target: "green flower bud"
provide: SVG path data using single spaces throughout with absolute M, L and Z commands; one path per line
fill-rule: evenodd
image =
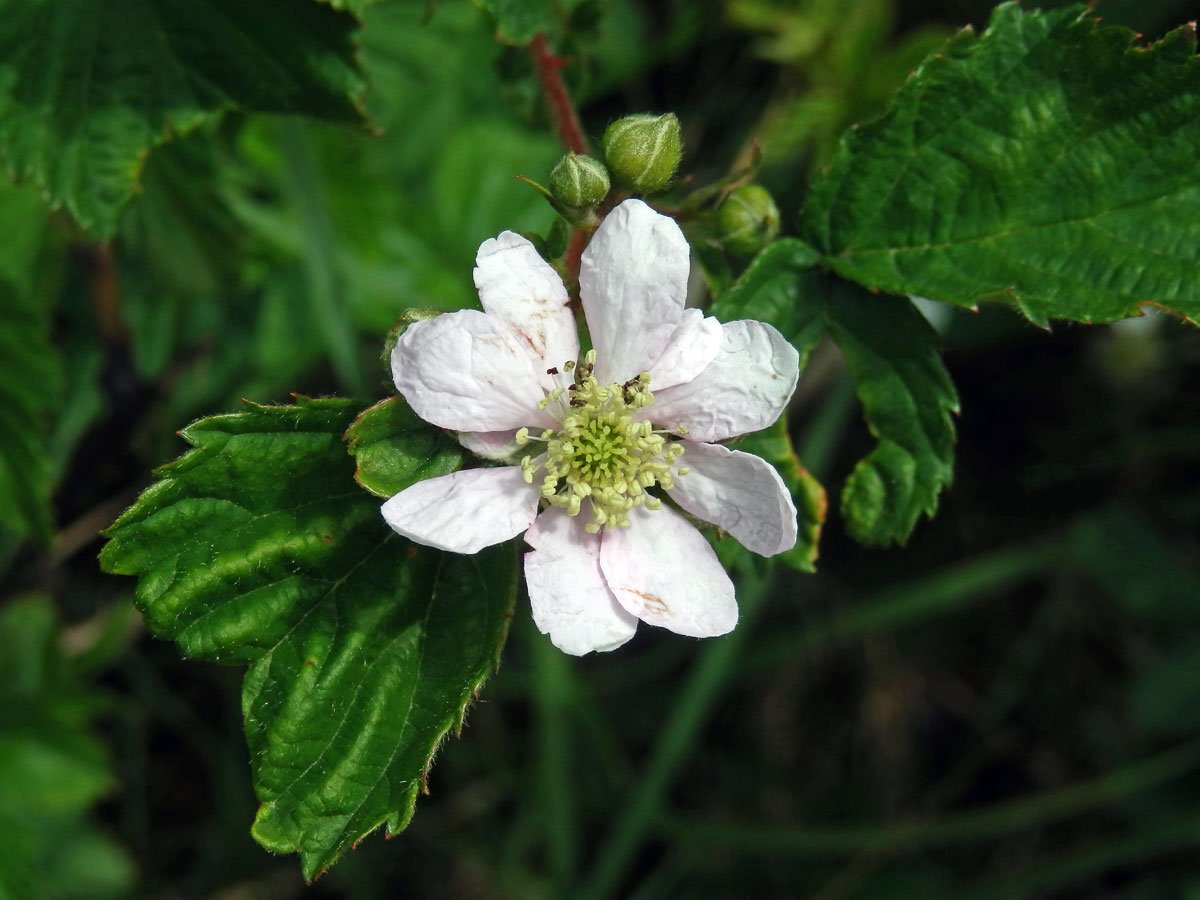
M 610 189 L 610 179 L 608 171 L 602 163 L 588 156 L 570 152 L 556 164 L 550 174 L 549 187 L 555 199 L 570 209 L 579 209 L 596 205 L 605 199 Z
M 681 129 L 675 114 L 668 113 L 663 115 L 641 114 L 630 115 L 611 124 L 606 130 L 602 141 L 606 163 L 616 181 L 633 192 L 645 194 L 663 190 L 667 187 L 680 163 L 682 152 Z
M 766 189 L 756 184 L 740 186 L 729 194 L 717 210 L 716 219 L 717 227 L 723 246 L 735 255 L 749 256 L 755 254 L 774 239 L 778 235 L 780 224 L 780 213 L 772 197 Z

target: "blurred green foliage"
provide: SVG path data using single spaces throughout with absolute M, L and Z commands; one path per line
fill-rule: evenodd
M 545 897 L 1181 897 L 1200 893 L 1200 763 L 1195 696 L 1200 670 L 1200 342 L 1195 331 L 1157 314 L 1113 328 L 1038 330 L 1003 310 L 955 311 L 942 322 L 945 358 L 963 405 L 954 486 L 904 549 L 862 550 L 832 512 L 813 576 L 748 571 L 738 586 L 744 618 L 731 639 L 704 645 L 644 632 L 619 655 L 567 661 L 536 633 L 520 601 L 501 670 L 470 714 L 463 739 L 444 746 L 412 827 L 393 842 L 372 837 L 309 888 L 292 859 L 267 856 L 248 835 L 255 814 L 236 672 L 189 660 L 127 625 L 130 582 L 97 574 L 95 536 L 182 445 L 173 433 L 195 417 L 301 392 L 381 398 L 391 392 L 377 359 L 383 335 L 406 307 L 454 309 L 475 303 L 470 271 L 477 243 L 507 227 L 545 234 L 552 219 L 543 199 L 512 175 L 543 179 L 559 154 L 526 53 L 497 43 L 487 18 L 465 0 L 330 3 L 357 13 L 369 129 L 231 110 L 152 150 L 111 245 L 97 245 L 59 215 L 47 216 L 35 186 L 0 184 L 0 280 L 6 282 L 0 355 L 0 836 L 0 891 L 16 897 L 384 898 L 406 896 Z M 637 4 L 545 5 L 590 137 L 625 112 L 676 110 L 685 128 L 684 172 L 712 179 L 751 160 L 750 136 L 763 144 L 762 178 L 779 197 L 785 234 L 793 233 L 807 175 L 829 158 L 844 127 L 876 116 L 924 53 L 969 19 L 982 27 L 990 4 L 896 5 L 883 0 Z M 832 485 L 874 448 L 838 350 L 814 339 L 787 435 L 808 472 Z M 1183 4 L 1102 4 L 1098 13 L 1155 35 L 1185 18 Z M 10 442 L 12 419 L 32 437 L 30 446 Z
M 28 595 L 9 598 L 0 612 L 0 835 L 0 897 L 15 900 L 30 898 L 96 900 L 125 896 L 134 883 L 134 866 L 127 852 L 94 825 L 88 809 L 99 799 L 117 789 L 105 748 L 94 731 L 95 720 L 110 706 L 110 698 L 87 682 L 91 667 L 103 661 L 106 650 L 88 660 L 77 646 L 70 657 L 62 650 L 58 614 L 48 596 Z
M 104 238 L 112 234 L 121 211 L 137 187 L 141 165 L 150 149 L 175 135 L 187 133 L 215 113 L 230 108 L 279 113 L 293 112 L 343 121 L 357 120 L 363 79 L 354 64 L 352 38 L 356 19 L 307 0 L 264 0 L 249 7 L 231 0 L 214 0 L 199 10 L 190 4 L 164 3 L 148 11 L 134 0 L 41 1 L 5 4 L 0 22 L 0 144 L 10 174 L 36 182 L 53 208 L 65 208 L 82 227 Z
M 853 124 L 872 118 L 883 109 L 913 68 L 950 36 L 950 30 L 939 24 L 925 24 L 895 39 L 896 6 L 889 0 L 727 0 L 729 21 L 759 36 L 754 46 L 756 54 L 780 67 L 780 77 L 756 135 L 764 146 L 767 163 L 794 169 L 798 159 L 815 168 L 827 162 L 843 132 Z

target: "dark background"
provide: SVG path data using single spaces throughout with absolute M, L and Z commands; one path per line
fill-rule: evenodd
M 521 602 L 502 668 L 473 709 L 462 737 L 444 745 L 409 830 L 388 842 L 375 835 L 309 888 L 295 859 L 270 856 L 248 836 L 255 809 L 239 708 L 240 670 L 180 659 L 173 645 L 148 638 L 129 609 L 132 581 L 98 574 L 96 535 L 183 446 L 173 433 L 193 417 L 235 408 L 238 397 L 283 402 L 289 392 L 386 394 L 378 343 L 400 307 L 471 304 L 469 269 L 476 244 L 505 227 L 547 228 L 552 214 L 510 175 L 543 176 L 558 154 L 523 51 L 497 46 L 474 8 L 447 0 L 425 25 L 422 4 L 383 3 L 365 16 L 364 62 L 375 83 L 370 104 L 384 138 L 327 126 L 234 116 L 156 151 L 110 255 L 51 223 L 66 262 L 54 283 L 57 341 L 72 362 L 66 417 L 73 417 L 55 500 L 59 535 L 51 550 L 9 540 L 0 549 L 2 603 L 33 593 L 50 599 L 63 623 L 54 644 L 71 663 L 57 690 L 88 697 L 77 741 L 95 740 L 112 779 L 85 820 L 126 866 L 104 887 L 45 887 L 46 895 L 233 898 L 546 897 L 594 895 L 629 897 L 1084 897 L 1169 898 L 1200 896 L 1200 334 L 1162 313 L 1113 326 L 1036 328 L 1005 308 L 934 312 L 961 401 L 956 475 L 935 520 L 923 522 L 905 547 L 869 550 L 847 539 L 837 513 L 838 486 L 872 444 L 835 348 L 820 347 L 802 379 L 790 420 L 803 463 L 827 485 L 831 502 L 816 576 L 781 571 L 728 650 L 645 628 L 619 653 L 575 659 L 547 653 Z M 593 140 L 614 117 L 645 109 L 677 112 L 686 132 L 685 170 L 703 185 L 745 157 L 750 136 L 765 146 L 761 181 L 775 192 L 789 232 L 810 175 L 845 127 L 879 112 L 912 65 L 959 25 L 986 26 L 987 4 L 952 2 L 622 3 L 575 31 L 568 77 Z M 347 326 L 358 338 L 360 370 L 337 371 L 314 336 L 312 220 L 298 194 L 320 197 L 323 248 Z M 1117 1 L 1096 8 L 1103 18 L 1155 37 L 1189 16 L 1188 4 Z M 87 867 L 86 839 L 58 831 L 46 865 Z M 107 277 L 116 278 L 115 319 L 101 302 Z

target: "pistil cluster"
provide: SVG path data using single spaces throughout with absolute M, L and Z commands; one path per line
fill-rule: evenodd
M 659 509 L 661 501 L 646 491 L 656 485 L 667 491 L 674 486 L 672 467 L 683 453 L 682 443 L 667 440 L 667 435 L 654 429 L 649 421 L 635 421 L 635 412 L 653 403 L 647 372 L 622 384 L 601 385 L 593 376 L 595 352 L 590 351 L 579 366 L 569 362 L 563 369 L 573 373 L 573 381 L 567 388 L 555 388 L 539 405 L 562 416 L 560 429 L 547 429 L 535 438 L 522 428 L 515 437 L 520 446 L 532 440 L 545 441 L 547 451 L 537 456 L 525 456 L 521 462 L 525 482 L 530 483 L 543 471 L 540 494 L 549 504 L 564 508 L 571 517 L 579 514 L 586 499 L 592 520 L 584 527 L 593 534 L 604 528 L 629 526 L 628 511 L 643 504 L 647 509 Z M 688 469 L 675 467 L 674 475 L 685 475 Z

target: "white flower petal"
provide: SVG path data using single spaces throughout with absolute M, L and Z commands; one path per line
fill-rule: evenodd
M 776 420 L 790 400 L 799 376 L 799 355 L 795 348 L 771 325 L 751 320 L 740 320 L 723 325 L 723 341 L 719 353 L 701 373 L 689 382 L 654 393 L 654 405 L 639 411 L 639 418 L 647 418 L 669 430 L 676 430 L 679 425 L 685 425 L 687 437 L 698 442 L 714 442 L 765 428 Z
M 478 250 L 473 278 L 485 312 L 502 320 L 514 329 L 539 362 L 542 374 L 549 367 L 560 367 L 579 356 L 578 336 L 574 316 L 568 308 L 568 294 L 557 272 L 543 260 L 529 240 L 515 233 L 507 230 L 495 238 L 485 241 Z
M 586 532 L 584 517 L 569 517 L 562 508 L 552 507 L 540 514 L 525 536 L 525 541 L 535 549 L 525 555 L 525 573 L 534 621 L 541 632 L 549 635 L 555 646 L 568 654 L 580 656 L 592 651 L 610 651 L 627 642 L 635 632 L 638 620 L 618 604 L 602 575 L 599 562 L 601 537 Z
M 717 525 L 751 551 L 767 557 L 794 547 L 797 535 L 796 511 L 790 493 L 775 468 L 760 457 L 718 445 L 684 441 L 684 453 L 678 464 L 689 469 L 688 474 L 676 477 L 669 495 L 683 508 L 694 515 Z
M 511 429 L 502 431 L 488 432 L 459 432 L 458 439 L 460 445 L 481 458 L 492 460 L 501 460 L 511 458 L 520 448 L 515 439 L 517 429 Z
M 697 377 L 717 355 L 723 343 L 723 333 L 721 324 L 715 317 L 705 317 L 699 309 L 685 309 L 680 323 L 660 357 L 649 369 L 651 391 L 656 391 L 690 381 Z
M 690 523 L 667 506 L 651 511 L 639 506 L 629 512 L 630 526 L 605 530 L 601 536 L 600 565 L 609 587 L 626 610 L 648 624 L 659 626 L 680 634 L 697 637 L 717 636 L 733 630 L 738 616 L 733 585 L 708 542 Z
M 528 528 L 535 518 L 540 498 L 537 485 L 525 484 L 520 466 L 463 470 L 447 475 L 418 482 L 388 500 L 382 507 L 383 516 L 389 525 L 401 535 L 418 543 L 452 552 L 470 554 L 516 536 Z
M 657 213 L 640 200 L 627 200 L 607 215 L 582 255 L 580 274 L 581 298 L 597 359 L 594 375 L 601 384 L 622 383 L 648 369 L 662 354 L 682 317 L 690 265 L 690 248 L 675 221 Z
M 554 426 L 555 420 L 536 405 L 545 396 L 532 355 L 504 321 L 476 310 L 462 310 L 411 324 L 400 337 L 390 356 L 396 387 L 419 417 L 438 426 L 461 431 L 495 431 L 526 426 Z

